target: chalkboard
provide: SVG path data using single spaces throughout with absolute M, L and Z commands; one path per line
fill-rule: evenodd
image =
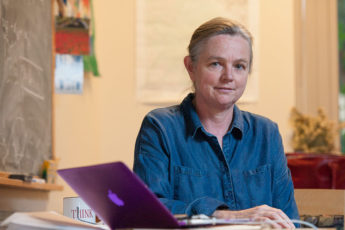
M 52 37 L 52 9 L 50 0 L 0 0 L 0 171 L 14 172 L 19 173 L 30 173 L 38 175 L 44 160 L 52 158 Z

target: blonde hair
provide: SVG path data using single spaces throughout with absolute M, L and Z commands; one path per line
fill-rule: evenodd
M 252 46 L 253 40 L 252 36 L 248 30 L 242 25 L 234 21 L 224 18 L 220 17 L 216 17 L 206 22 L 197 28 L 194 32 L 191 38 L 190 43 L 188 47 L 189 56 L 193 62 L 197 62 L 199 54 L 206 41 L 210 38 L 217 35 L 226 34 L 233 36 L 239 35 L 247 41 L 250 49 L 249 72 L 251 71 L 253 58 L 253 53 Z

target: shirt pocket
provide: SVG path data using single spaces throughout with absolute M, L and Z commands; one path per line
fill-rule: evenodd
M 267 164 L 268 165 L 263 165 L 255 169 L 247 170 L 243 171 L 242 173 L 244 185 L 243 185 L 248 195 L 247 199 L 245 203 L 251 207 L 265 204 L 271 206 L 272 204 L 272 186 L 271 169 L 271 165 Z
M 220 180 L 216 174 L 212 174 L 206 171 L 198 169 L 181 166 L 174 166 L 174 199 L 183 201 L 188 203 L 198 198 L 209 196 L 216 198 L 218 197 L 216 188 L 220 188 Z

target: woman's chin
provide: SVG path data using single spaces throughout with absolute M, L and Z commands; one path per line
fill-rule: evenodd
M 228 97 L 220 97 L 218 98 L 217 99 L 217 104 L 226 108 L 233 106 L 236 102 L 237 101 L 236 98 L 230 97 L 232 98 Z
M 220 111 L 221 110 L 227 110 L 231 108 L 232 108 L 235 103 L 234 101 L 218 101 L 218 103 L 216 103 L 216 104 Z

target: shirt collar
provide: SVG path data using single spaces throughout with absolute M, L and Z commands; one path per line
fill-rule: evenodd
M 195 136 L 198 130 L 202 130 L 204 131 L 202 124 L 198 116 L 195 108 L 192 102 L 194 98 L 194 94 L 190 92 L 185 98 L 180 105 L 184 115 L 186 123 L 187 131 L 189 135 Z M 229 132 L 233 134 L 236 138 L 241 139 L 245 130 L 244 129 L 244 120 L 242 112 L 236 105 L 234 105 L 233 120 L 231 127 Z
M 232 124 L 230 130 L 230 131 L 236 138 L 240 139 L 242 138 L 245 131 L 244 128 L 244 120 L 242 112 L 236 105 L 234 105 L 233 114 L 233 119 Z
M 198 116 L 195 108 L 192 102 L 194 98 L 194 94 L 192 93 L 191 93 L 187 95 L 180 105 L 184 115 L 186 123 L 187 131 L 189 135 L 195 136 L 197 130 L 202 128 L 202 125 L 200 120 Z

